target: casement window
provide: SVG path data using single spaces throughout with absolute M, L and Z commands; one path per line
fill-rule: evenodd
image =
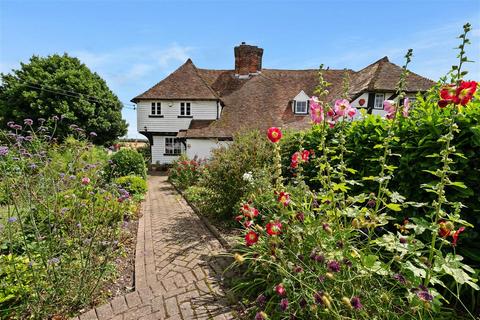
M 376 93 L 375 96 L 374 105 L 374 109 L 378 109 L 383 110 L 383 103 L 385 99 L 385 95 L 382 93 Z
M 180 139 L 176 138 L 165 137 L 165 154 L 170 155 L 180 155 L 182 152 L 182 144 Z
M 161 102 L 152 102 L 151 105 L 151 115 L 161 115 Z
M 307 114 L 308 112 L 308 102 L 306 101 L 295 101 L 294 99 L 294 113 L 297 114 Z
M 183 116 L 191 116 L 191 106 L 190 102 L 181 102 L 180 105 L 180 115 Z

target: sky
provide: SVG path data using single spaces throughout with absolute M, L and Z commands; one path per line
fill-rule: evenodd
M 263 67 L 279 69 L 311 69 L 323 64 L 331 68 L 359 70 L 385 56 L 400 66 L 407 49 L 412 48 L 414 55 L 410 70 L 434 80 L 447 73 L 455 62 L 457 53 L 453 48 L 459 44 L 458 36 L 464 23 L 469 22 L 474 26 L 470 36 L 472 43 L 467 49 L 467 56 L 473 60 L 480 60 L 480 0 L 376 0 L 300 1 L 235 0 L 198 1 L 94 0 L 18 1 L 0 0 L 0 72 L 6 73 L 19 68 L 21 62 L 27 62 L 32 55 L 44 56 L 64 52 L 77 57 L 91 69 L 99 74 L 125 105 L 123 115 L 129 124 L 128 138 L 144 138 L 137 132 L 135 111 L 130 100 L 160 81 L 190 58 L 198 68 L 234 69 L 233 47 L 243 42 L 264 48 Z M 469 71 L 468 79 L 480 80 L 480 61 L 466 66 Z

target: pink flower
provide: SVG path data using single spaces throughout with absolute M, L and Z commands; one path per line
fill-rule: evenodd
M 287 193 L 283 191 L 279 193 L 278 200 L 281 203 L 285 206 L 289 206 L 288 205 L 290 202 L 290 195 Z
M 283 284 L 282 283 L 278 284 L 275 288 L 275 291 L 278 295 L 283 296 L 286 294 L 286 290 Z
M 310 151 L 308 150 L 303 150 L 301 154 L 302 160 L 302 161 L 307 162 L 309 161 Z
M 332 120 L 328 120 L 327 122 L 329 126 L 329 127 L 333 129 L 335 127 L 336 121 Z
M 386 117 L 388 119 L 393 119 L 395 116 L 396 109 L 395 106 L 395 102 L 392 100 L 386 100 L 383 102 L 384 108 L 384 110 L 387 112 Z
M 290 165 L 292 169 L 296 169 L 298 167 L 300 155 L 300 151 L 299 153 L 298 151 L 294 153 L 291 158 L 291 163 Z
M 83 179 L 82 177 L 81 183 L 84 185 L 88 185 L 90 183 L 90 179 L 88 177 L 84 177 Z
M 341 116 L 345 116 L 348 112 L 351 107 L 348 100 L 344 99 L 339 99 L 335 101 L 334 110 L 337 115 Z
M 351 118 L 353 118 L 357 112 L 357 109 L 352 107 L 348 110 L 347 115 Z
M 409 99 L 408 97 L 404 99 L 404 103 L 403 107 L 402 112 L 403 117 L 407 118 L 409 115 L 410 104 L 409 103 Z
M 314 123 L 321 123 L 324 119 L 324 111 L 322 106 L 316 97 L 312 97 L 310 100 L 310 114 L 311 118 Z

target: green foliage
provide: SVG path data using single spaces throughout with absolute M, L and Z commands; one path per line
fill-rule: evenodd
M 249 189 L 250 183 L 248 179 L 245 179 L 244 175 L 249 173 L 255 175 L 257 171 L 262 171 L 271 161 L 270 157 L 272 150 L 272 146 L 264 138 L 264 134 L 257 131 L 253 131 L 242 134 L 236 135 L 228 147 L 219 148 L 213 151 L 212 158 L 208 163 L 206 173 L 200 180 L 199 185 L 212 191 L 210 198 L 205 200 L 207 205 L 204 209 L 205 213 L 220 219 L 230 219 L 236 214 L 235 205 L 239 203 L 242 198 Z
M 98 135 L 93 139 L 94 143 L 103 145 L 110 144 L 127 132 L 127 125 L 121 114 L 122 105 L 118 98 L 108 87 L 105 81 L 97 74 L 92 72 L 76 58 L 71 57 L 66 54 L 62 55 L 55 54 L 47 57 L 32 56 L 28 63 L 22 63 L 21 68 L 10 73 L 1 75 L 0 96 L 0 123 L 2 127 L 11 120 L 23 125 L 23 119 L 49 119 L 53 116 L 62 116 L 62 120 L 56 124 L 55 134 L 57 138 L 62 139 L 69 134 L 68 126 L 74 122 L 88 133 L 94 132 Z
M 113 261 L 122 253 L 118 242 L 121 238 L 123 221 L 131 218 L 136 212 L 137 204 L 126 192 L 112 184 L 108 184 L 102 177 L 102 172 L 107 163 L 108 156 L 105 150 L 83 140 L 79 141 L 70 137 L 60 144 L 49 137 L 48 130 L 31 128 L 31 130 L 6 134 L 0 130 L 0 173 L 2 177 L 1 187 L 5 200 L 0 206 L 0 319 L 47 319 L 57 316 L 69 317 L 99 298 L 99 290 L 114 271 Z
M 126 189 L 127 191 L 133 195 L 144 195 L 147 191 L 147 184 L 144 178 L 137 176 L 133 175 L 129 175 L 129 176 L 120 177 L 115 180 L 115 183 L 122 188 Z
M 105 169 L 105 172 L 107 179 L 111 179 L 124 176 L 133 175 L 137 175 L 141 177 L 146 178 L 146 174 L 147 170 L 143 156 L 135 150 L 126 148 L 124 148 L 113 154 L 110 159 L 109 164 Z

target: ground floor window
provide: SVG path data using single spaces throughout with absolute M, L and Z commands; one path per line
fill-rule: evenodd
M 166 138 L 165 139 L 165 154 L 180 155 L 182 152 L 182 143 L 180 139 L 178 138 L 172 138 L 168 137 Z

